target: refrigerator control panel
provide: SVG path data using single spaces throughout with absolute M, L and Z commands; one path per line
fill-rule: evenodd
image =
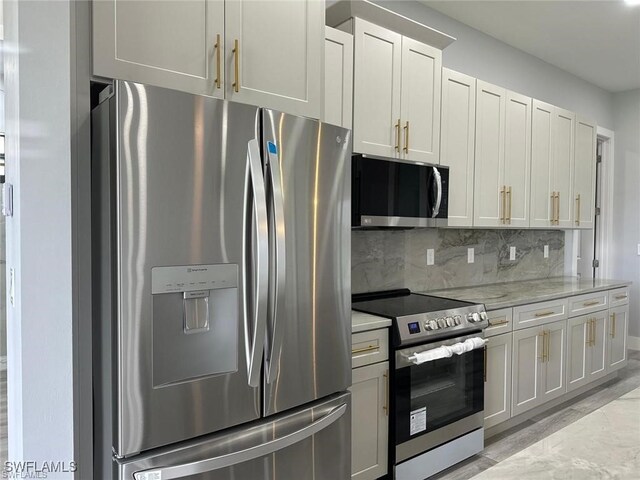
M 202 290 L 209 290 L 227 288 L 234 288 L 238 286 L 238 264 L 213 264 L 211 265 L 199 265 L 156 267 L 152 267 L 152 294 L 161 294 Z

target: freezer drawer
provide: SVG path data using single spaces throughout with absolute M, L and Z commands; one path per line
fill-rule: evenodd
M 303 479 L 328 480 L 347 480 L 350 476 L 350 456 L 351 402 L 350 393 L 346 392 L 328 398 L 313 405 L 234 429 L 171 447 L 156 450 L 129 460 L 114 462 L 114 478 L 121 480 L 153 480 L 157 479 L 220 480 L 256 479 L 265 480 L 299 480 Z

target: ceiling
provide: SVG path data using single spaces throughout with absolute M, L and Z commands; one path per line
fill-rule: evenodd
M 608 91 L 615 92 L 640 88 L 640 6 L 628 6 L 623 0 L 541 1 L 511 0 L 507 1 L 463 0 L 436 1 L 420 0 L 426 5 L 495 38 L 586 80 Z

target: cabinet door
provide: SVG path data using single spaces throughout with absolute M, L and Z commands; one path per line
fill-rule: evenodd
M 553 204 L 551 197 L 553 192 L 553 180 L 551 176 L 552 160 L 552 142 L 553 106 L 534 99 L 532 114 L 531 183 L 530 216 L 530 227 L 551 227 L 552 210 Z
M 167 1 L 157 2 L 121 0 L 92 1 L 93 42 L 92 47 L 93 75 L 122 79 L 194 93 L 222 98 L 224 94 L 224 0 Z M 216 62 L 220 53 L 220 63 Z
M 226 66 L 227 70 L 226 99 L 265 107 L 312 118 L 320 118 L 322 109 L 322 83 L 323 75 L 325 10 L 323 2 L 311 0 L 269 2 L 259 1 L 225 1 Z M 234 51 L 237 40 L 238 50 Z
M 477 80 L 476 111 L 476 137 L 475 160 L 474 197 L 474 226 L 491 227 L 504 226 L 504 207 L 505 203 L 504 182 L 504 128 L 506 91 L 502 88 Z
M 609 371 L 613 371 L 623 367 L 627 364 L 627 341 L 628 327 L 629 305 L 609 309 L 609 322 L 607 335 L 608 349 L 608 365 Z
M 532 102 L 531 98 L 510 91 L 506 91 L 506 96 L 504 182 L 507 187 L 506 200 L 506 224 L 515 227 L 529 227 L 530 175 L 531 141 L 531 114 Z
M 441 62 L 442 54 L 441 50 L 424 44 L 407 37 L 402 37 L 401 76 L 401 115 L 403 132 L 402 147 L 402 158 L 436 164 L 440 163 L 440 111 L 442 66 Z
M 388 438 L 388 361 L 367 366 L 353 369 L 352 374 L 352 386 L 350 390 L 352 394 L 352 479 L 365 480 L 373 480 L 387 474 Z
M 353 63 L 353 35 L 330 27 L 325 27 L 324 111 L 323 121 L 335 125 L 350 129 L 352 124 Z
M 589 381 L 595 380 L 603 376 L 607 373 L 606 339 L 606 332 L 608 311 L 604 310 L 590 315 L 592 322 L 592 328 L 590 354 L 588 369 Z
M 590 343 L 590 316 L 581 316 L 579 317 L 570 318 L 567 322 L 568 329 L 567 334 L 568 339 L 567 344 L 567 391 L 571 391 L 587 383 L 588 378 Z
M 571 228 L 575 225 L 572 221 L 574 205 L 573 190 L 574 152 L 575 118 L 575 114 L 571 112 L 554 107 L 553 124 L 553 167 L 551 171 L 551 177 L 554 183 L 554 191 L 558 192 L 557 222 L 555 227 L 564 228 Z
M 546 353 L 543 365 L 543 372 L 540 378 L 541 385 L 540 389 L 543 402 L 559 397 L 566 392 L 566 374 L 565 367 L 567 338 L 566 340 L 567 325 L 566 321 L 560 321 L 543 326 L 543 328 L 546 333 Z
M 400 157 L 400 90 L 401 68 L 401 35 L 358 18 L 354 22 L 354 96 L 353 151 L 359 153 L 366 153 L 390 157 Z
M 512 417 L 520 414 L 535 407 L 541 403 L 540 383 L 539 379 L 542 374 L 540 361 L 543 351 L 543 331 L 541 327 L 534 327 L 513 332 L 512 403 Z
M 485 416 L 484 427 L 488 428 L 498 424 L 510 418 L 511 412 L 511 374 L 512 352 L 512 334 L 508 333 L 487 339 L 485 355 L 485 388 L 484 411 Z
M 456 194 L 449 196 L 448 225 L 471 227 L 473 223 L 474 160 L 476 89 L 476 82 L 475 78 L 444 68 L 442 72 L 441 128 L 441 154 L 440 163 L 450 167 L 450 190 Z
M 576 118 L 575 147 L 574 194 L 575 201 L 574 212 L 574 223 L 575 227 L 584 228 L 593 228 L 595 201 L 596 144 L 596 138 L 597 128 L 595 122 L 590 121 L 582 118 Z

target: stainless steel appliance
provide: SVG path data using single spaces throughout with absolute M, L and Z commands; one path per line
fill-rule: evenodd
M 483 330 L 488 324 L 484 305 L 413 293 L 405 289 L 391 291 L 354 295 L 352 309 L 393 319 L 394 350 L 391 381 L 390 410 L 391 441 L 390 455 L 396 480 L 422 480 L 482 450 L 484 443 L 484 378 L 485 356 Z
M 352 168 L 352 227 L 413 227 L 448 226 L 449 168 L 444 166 L 405 161 L 364 154 L 353 155 Z
M 350 183 L 351 131 L 271 110 L 117 80 L 112 93 L 92 112 L 94 330 L 96 339 L 95 372 L 96 478 L 220 480 L 243 479 L 295 480 L 305 478 L 336 480 L 350 477 L 350 398 L 347 388 L 351 385 L 350 326 Z

